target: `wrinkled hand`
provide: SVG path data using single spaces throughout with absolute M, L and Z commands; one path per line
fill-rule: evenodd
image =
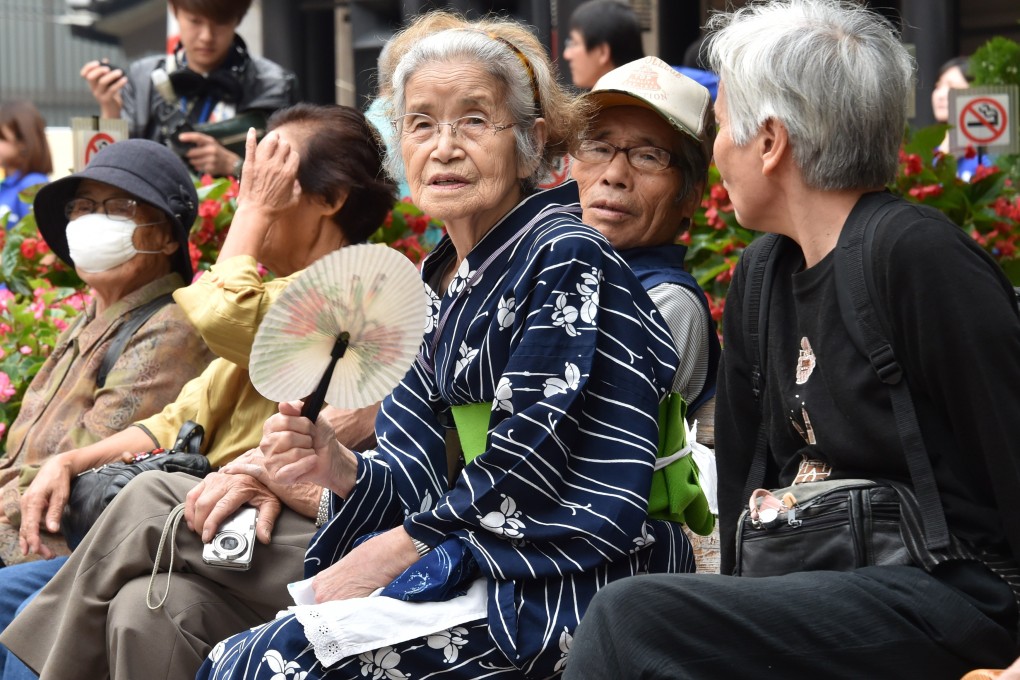
M 283 484 L 305 482 L 329 488 L 343 497 L 347 496 L 354 483 L 357 471 L 357 461 L 353 454 L 337 441 L 330 423 L 321 414 L 315 424 L 299 414 L 303 403 L 299 402 L 284 402 L 279 405 L 279 412 L 266 421 L 259 449 L 265 457 L 267 469 L 275 482 Z
M 272 477 L 266 467 L 265 458 L 260 450 L 256 448 L 247 452 L 220 469 L 221 473 L 233 475 L 248 475 L 263 485 L 281 501 L 291 509 L 308 518 L 316 518 L 320 499 L 322 494 L 322 487 L 310 483 L 287 484 L 278 484 Z
M 258 210 L 274 217 L 284 214 L 297 206 L 301 193 L 301 188 L 297 179 L 300 160 L 299 152 L 276 132 L 270 132 L 259 143 L 254 128 L 249 128 L 246 140 L 246 149 L 237 204 L 247 209 Z
M 40 525 L 45 519 L 45 529 L 51 533 L 58 533 L 60 529 L 60 520 L 69 497 L 71 482 L 76 473 L 68 463 L 65 456 L 58 454 L 44 463 L 29 487 L 21 499 L 21 523 L 19 537 L 19 546 L 23 555 L 34 553 L 49 559 L 55 555 L 40 539 Z
M 220 525 L 239 508 L 246 504 L 253 506 L 259 511 L 256 526 L 256 535 L 259 541 L 267 545 L 270 541 L 273 528 L 281 510 L 280 500 L 265 486 L 249 475 L 214 472 L 207 476 L 187 494 L 184 518 L 189 528 L 200 535 L 204 543 L 208 543 L 214 536 Z
M 221 145 L 214 137 L 198 132 L 181 132 L 179 138 L 182 143 L 195 145 L 186 151 L 186 157 L 189 163 L 196 171 L 220 177 L 230 174 L 239 157 Z
M 420 558 L 404 528 L 396 527 L 366 541 L 351 551 L 338 562 L 316 575 L 311 583 L 317 603 L 368 596 L 377 589 L 388 584 Z
M 111 69 L 108 64 L 95 60 L 87 63 L 83 66 L 80 72 L 81 77 L 86 80 L 92 95 L 100 105 L 101 118 L 119 118 L 122 107 L 121 91 L 128 81 L 125 73 L 119 69 Z

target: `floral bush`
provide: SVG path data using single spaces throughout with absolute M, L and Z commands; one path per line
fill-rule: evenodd
M 1020 259 L 1018 249 L 1020 234 L 1020 192 L 1007 171 L 995 166 L 979 166 L 970 183 L 956 178 L 956 157 L 935 151 L 947 131 L 946 125 L 935 125 L 908 134 L 901 152 L 897 177 L 888 189 L 908 199 L 939 209 L 983 246 L 998 262 L 1015 285 L 1020 285 Z M 689 247 L 687 265 L 708 295 L 713 315 L 718 322 L 723 313 L 725 298 L 735 265 L 744 249 L 758 234 L 739 226 L 726 190 L 720 182 L 718 172 L 713 166 L 710 170 L 709 185 L 691 229 L 681 237 L 681 242 Z M 974 150 L 968 149 L 967 154 L 973 156 Z
M 401 251 L 413 262 L 419 265 L 426 254 L 438 243 L 444 232 L 443 223 L 426 215 L 412 203 L 410 197 L 404 197 L 396 203 L 380 227 L 369 239 L 372 243 L 385 243 Z

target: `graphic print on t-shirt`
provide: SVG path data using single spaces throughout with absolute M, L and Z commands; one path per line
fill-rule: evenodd
M 816 358 L 806 335 L 801 340 L 796 372 L 796 385 L 802 385 L 806 383 L 810 377 L 816 365 Z
M 798 472 L 794 480 L 794 484 L 823 480 L 831 474 L 831 467 L 826 462 L 807 453 L 815 449 L 817 441 L 811 421 L 805 403 L 801 402 L 799 412 L 791 408 L 790 417 L 790 423 L 793 428 L 803 439 L 808 446 L 802 450 L 802 459 L 799 465 Z M 804 335 L 800 342 L 800 348 L 796 366 L 796 385 L 805 385 L 813 373 L 817 360 L 808 338 Z

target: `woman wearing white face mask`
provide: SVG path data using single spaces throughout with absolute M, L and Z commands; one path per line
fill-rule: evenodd
M 170 297 L 171 292 L 191 281 L 192 273 L 187 238 L 197 210 L 197 197 L 188 170 L 166 147 L 146 140 L 128 140 L 103 149 L 84 171 L 45 186 L 36 197 L 35 212 L 41 234 L 56 255 L 73 267 L 90 287 L 94 299 L 70 325 L 26 392 L 20 414 L 11 426 L 0 468 L 5 513 L 0 513 L 0 560 L 7 564 L 23 560 L 18 544 L 18 497 L 31 480 L 32 471 L 55 454 L 92 444 L 159 410 L 213 358 L 211 353 Z M 152 314 L 132 333 L 109 369 L 100 369 L 122 326 L 148 311 Z M 68 550 L 59 536 L 47 535 L 51 552 L 66 554 Z

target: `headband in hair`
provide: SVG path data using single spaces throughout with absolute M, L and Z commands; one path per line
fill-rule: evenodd
M 530 61 L 522 50 L 508 40 L 492 32 L 486 34 L 493 39 L 507 46 L 516 56 L 525 68 L 528 75 L 532 90 L 534 104 L 536 108 L 537 115 L 542 115 L 541 99 L 535 71 Z

